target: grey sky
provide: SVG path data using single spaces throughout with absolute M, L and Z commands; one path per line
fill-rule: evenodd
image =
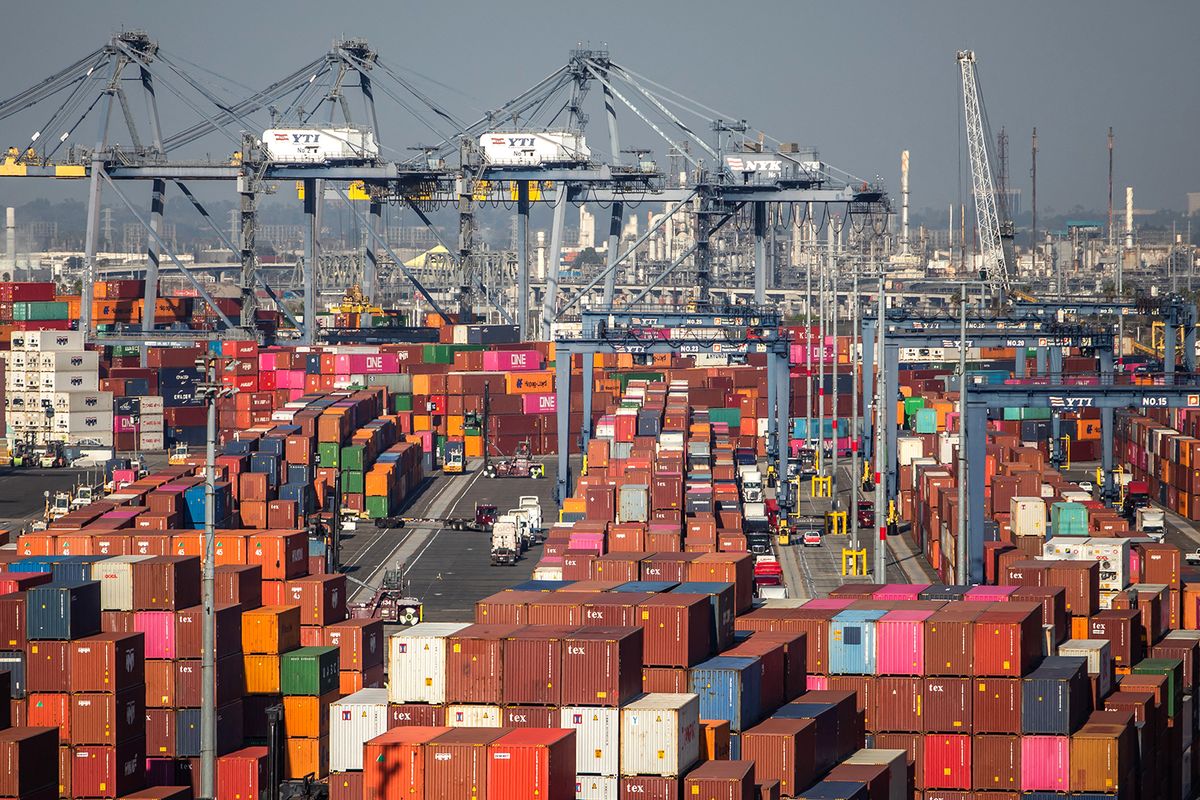
M 612 59 L 784 139 L 817 146 L 826 160 L 865 178 L 880 174 L 893 192 L 898 189 L 899 150 L 912 153 L 912 206 L 939 207 L 958 198 L 959 145 L 957 49 L 975 49 L 992 128 L 1009 130 L 1013 184 L 1028 192 L 1029 131 L 1036 124 L 1040 138 L 1039 195 L 1044 207 L 1102 209 L 1106 201 L 1106 128 L 1116 129 L 1118 186 L 1135 185 L 1138 208 L 1182 207 L 1186 191 L 1200 191 L 1197 133 L 1200 129 L 1199 2 L 1031 1 L 994 2 L 777 2 L 735 3 L 611 0 L 601 3 L 530 0 L 502 2 L 300 2 L 268 4 L 206 0 L 202 2 L 68 2 L 41 0 L 35 17 L 54 21 L 52 35 L 30 35 L 27 26 L 9 26 L 0 49 L 0 95 L 8 97 L 96 47 L 119 27 L 145 28 L 169 51 L 257 88 L 320 54 L 339 36 L 365 36 L 390 63 L 412 67 L 494 107 L 554 69 L 577 43 L 608 44 Z M 385 138 L 402 147 L 431 139 L 396 110 L 381 115 Z M 0 122 L 0 144 L 16 143 L 30 132 L 26 120 Z M 447 104 L 467 115 L 473 103 L 443 90 Z M 626 143 L 658 145 L 647 130 L 628 134 Z M 591 134 L 600 139 L 604 122 L 593 108 Z

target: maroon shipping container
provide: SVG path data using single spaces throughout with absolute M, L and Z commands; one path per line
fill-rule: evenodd
M 527 606 L 527 623 L 531 625 L 551 625 L 579 627 L 582 623 L 582 603 L 591 597 L 591 593 L 564 591 L 559 592 L 544 592 L 536 599 L 531 599 Z
M 413 726 L 430 727 L 440 727 L 445 725 L 445 707 L 437 705 L 417 704 L 388 704 L 388 728 Z
M 503 689 L 502 696 L 504 705 L 561 705 L 561 679 L 565 637 L 573 632 L 573 628 L 553 626 L 528 626 L 513 633 L 506 639 L 503 652 Z
M 812 720 L 800 719 L 770 718 L 741 734 L 741 756 L 755 763 L 757 779 L 761 782 L 779 780 L 781 795 L 792 796 L 812 784 L 814 777 L 812 754 L 816 748 L 816 725 Z
M 150 787 L 127 794 L 123 800 L 192 800 L 193 794 L 191 786 L 170 786 L 163 785 Z
M 26 648 L 26 599 L 24 593 L 13 593 L 0 596 L 0 646 L 7 650 L 22 650 Z
M 144 561 L 134 563 L 132 567 L 133 583 L 133 598 L 135 610 L 182 609 L 200 604 L 200 558 L 192 556 L 156 556 Z
M 785 679 L 784 684 L 784 702 L 790 702 L 807 690 L 807 647 L 805 634 L 763 631 L 753 634 L 747 642 L 756 640 L 777 643 L 783 647 Z
M 136 633 L 135 623 L 136 617 L 136 612 L 128 611 L 119 611 L 103 610 L 101 614 L 101 633 Z
M 216 660 L 215 692 L 217 705 L 224 705 L 242 698 L 245 688 L 245 663 L 242 654 L 233 654 Z M 197 660 L 174 661 L 176 676 L 176 706 L 181 707 L 201 707 L 202 686 L 202 661 Z
M 919 790 L 925 788 L 924 773 L 924 748 L 925 734 L 915 733 L 879 733 L 874 736 L 874 747 L 881 749 L 898 749 L 906 751 L 909 767 L 912 771 L 914 787 Z
M 383 622 L 377 619 L 351 619 L 323 628 L 323 646 L 339 647 L 340 669 L 344 671 L 364 671 L 372 667 L 384 665 L 385 645 Z
M 177 755 L 176 746 L 176 710 L 172 708 L 147 708 L 145 716 L 145 729 L 147 752 L 148 758 L 173 758 Z
M 424 746 L 425 800 L 457 800 L 463 798 L 487 799 L 487 761 L 488 745 L 505 735 L 507 731 L 501 728 L 452 728 Z
M 479 600 L 475 606 L 475 621 L 480 624 L 523 625 L 528 623 L 528 603 L 541 597 L 541 592 L 513 591 L 504 591 Z
M 585 605 L 583 611 L 584 625 L 610 628 L 615 627 L 641 627 L 643 624 L 637 606 L 655 595 L 653 593 L 619 592 L 597 593 Z
M 92 745 L 76 747 L 73 754 L 71 784 L 73 793 L 76 797 L 99 798 L 113 798 L 120 797 L 144 787 L 146 750 L 144 737 L 140 737 L 115 745 Z
M 641 671 L 644 629 L 635 627 L 616 628 L 583 628 L 566 637 L 563 646 L 561 705 L 584 705 L 618 707 L 642 692 Z
M 195 606 L 176 611 L 175 638 L 175 657 L 181 660 L 203 658 L 203 606 Z M 241 616 L 244 611 L 240 605 L 218 605 L 214 610 L 214 618 L 216 639 L 215 644 L 215 654 L 219 658 L 242 652 Z
M 688 669 L 680 667 L 642 667 L 642 691 L 650 693 L 687 693 L 691 692 L 690 678 Z
M 1169 638 L 1164 638 L 1152 647 L 1152 658 L 1177 658 L 1181 660 L 1183 672 L 1183 684 L 1181 689 L 1183 693 L 1195 693 L 1197 686 L 1197 676 L 1200 671 L 1200 643 L 1197 639 Z
M 1041 608 L 1037 605 L 1010 601 L 996 604 L 979 615 L 974 627 L 974 674 L 981 676 L 1004 677 L 1018 677 L 1027 673 L 1041 656 Z M 936 788 L 959 788 L 952 786 L 944 786 Z
M 53 790 L 52 796 L 57 796 L 58 782 L 57 770 L 50 766 L 58 764 L 59 731 L 54 727 L 19 727 L 0 730 L 0 796 L 11 798 L 31 796 L 45 789 Z
M 707 658 L 711 652 L 712 606 L 708 596 L 669 593 L 650 597 L 638 606 L 640 621 L 645 631 L 644 664 L 648 666 L 667 666 L 690 667 Z
M 786 697 L 787 680 L 786 656 L 783 642 L 771 641 L 753 636 L 738 644 L 721 652 L 722 656 L 759 658 L 762 672 L 760 683 L 760 706 L 765 712 L 776 708 L 791 699 Z
M 1108 639 L 1115 667 L 1131 667 L 1143 659 L 1143 630 L 1141 622 L 1141 612 L 1136 609 L 1117 610 L 1113 609 L 1099 612 L 1090 618 L 1088 626 L 1088 639 Z
M 976 682 L 968 678 L 945 678 L 931 677 L 924 680 L 922 711 L 923 730 L 927 732 L 972 733 L 973 703 L 974 699 L 972 689 Z
M 866 723 L 869 729 L 875 731 L 911 731 L 924 730 L 922 698 L 922 689 L 923 679 L 915 677 L 879 677 L 875 682 L 873 709 L 868 715 Z
M 828 667 L 829 622 L 839 611 L 828 609 L 814 609 L 801 607 L 793 609 L 779 609 L 763 608 L 735 618 L 735 630 L 747 630 L 765 633 L 803 635 L 807 652 L 805 658 L 806 670 L 814 674 L 826 674 Z
M 660 552 L 652 554 L 641 561 L 641 570 L 640 579 L 647 581 L 664 581 L 678 583 L 686 582 L 689 562 L 696 560 L 700 554 L 695 553 Z
M 25 687 L 27 692 L 69 692 L 72 686 L 70 654 L 73 642 L 42 640 L 27 643 L 26 652 L 26 668 Z
M 640 573 L 640 561 L 649 554 L 642 552 L 610 552 L 602 555 L 592 562 L 592 578 L 600 580 L 610 580 L 623 582 L 639 581 Z
M 503 698 L 504 650 L 506 638 L 520 630 L 520 626 L 510 625 L 476 624 L 462 630 L 448 638 L 446 659 L 447 701 L 453 703 L 501 704 Z
M 732 760 L 730 761 L 707 761 L 692 770 L 685 778 L 684 793 L 687 798 L 698 797 L 707 800 L 758 800 L 755 782 L 755 762 L 748 760 Z
M 558 708 L 550 706 L 538 706 L 523 705 L 519 706 L 507 706 L 502 709 L 501 716 L 501 728 L 533 727 L 538 728 L 557 728 L 561 726 L 561 716 Z
M 680 800 L 681 796 L 680 780 L 676 778 L 649 776 L 622 776 L 619 784 L 620 800 Z
M 688 582 L 710 582 L 733 583 L 735 587 L 735 613 L 740 614 L 750 610 L 753 601 L 754 591 L 753 569 L 754 565 L 754 557 L 746 553 L 705 553 L 688 565 Z
M 856 700 L 852 692 L 833 690 L 817 690 L 807 692 L 797 699 L 797 704 L 826 704 L 831 706 L 832 720 L 833 724 L 832 735 L 823 728 L 823 717 L 811 717 L 817 722 L 816 733 L 818 748 L 828 739 L 833 747 L 833 762 L 842 760 L 851 753 L 861 748 L 864 740 L 863 720 L 856 706 Z M 821 771 L 819 762 L 817 771 Z
M 142 735 L 146 716 L 144 691 L 142 687 L 133 687 L 117 694 L 92 692 L 73 694 L 71 709 L 71 743 L 78 745 L 119 744 Z
M 973 788 L 977 790 L 1004 791 L 1018 791 L 1022 788 L 1021 773 L 1021 740 L 1019 736 L 999 735 L 980 735 L 974 737 L 972 743 L 972 762 Z
M 330 800 L 364 800 L 364 786 L 363 773 L 359 771 L 334 773 L 328 777 L 329 795 Z
M 73 677 L 71 690 L 75 692 L 120 692 L 131 687 L 140 687 L 145 684 L 144 655 L 144 635 L 140 633 L 119 634 L 115 633 L 103 633 L 70 642 L 70 673 Z
M 216 565 L 214 572 L 215 600 L 218 605 L 227 604 L 240 604 L 245 611 L 256 609 L 262 606 L 262 570 L 260 564 L 250 565 Z
M 1022 586 L 1017 588 L 1010 597 L 1010 601 L 1031 602 L 1039 603 L 1042 608 L 1042 625 L 1054 625 L 1056 643 L 1060 643 L 1069 637 L 1070 632 L 1065 600 L 1065 589 L 1058 586 Z
M 872 675 L 830 675 L 826 680 L 825 689 L 842 692 L 850 692 L 854 694 L 856 710 L 862 715 L 864 727 L 868 730 L 873 730 L 871 717 L 875 710 L 876 677 Z
M 843 764 L 838 765 L 825 776 L 824 781 L 840 781 L 865 784 L 866 790 L 866 800 L 887 800 L 890 796 L 890 784 L 891 778 L 889 766 L 881 764 Z
M 322 626 L 340 622 L 347 618 L 347 583 L 346 576 L 341 574 L 321 574 L 296 578 L 288 581 L 286 585 L 286 603 L 301 606 L 301 624 Z
M 1064 599 L 1066 613 L 1075 616 L 1089 616 L 1099 610 L 1099 563 L 1094 561 L 1057 560 L 1051 562 L 1048 570 L 1046 586 L 1063 588 L 1065 592 Z
M 145 665 L 145 691 L 147 708 L 172 708 L 177 705 L 175 701 L 176 691 L 176 670 L 174 661 L 160 660 L 146 660 Z
M 1022 681 L 1018 678 L 978 677 L 972 681 L 972 726 L 975 734 L 1020 734 L 1022 730 Z
M 971 603 L 961 603 L 948 606 L 934 612 L 924 624 L 924 639 L 925 673 L 932 676 L 968 676 L 974 674 L 972 663 L 974 655 L 974 634 L 975 622 L 985 608 Z

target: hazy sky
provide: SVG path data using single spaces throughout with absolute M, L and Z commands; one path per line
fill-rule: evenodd
M 0 38 L 0 96 L 9 97 L 100 45 L 118 28 L 146 28 L 165 50 L 257 88 L 326 51 L 333 38 L 364 35 L 388 63 L 413 68 L 461 91 L 434 90 L 462 115 L 499 104 L 559 66 L 580 40 L 595 48 L 606 42 L 613 60 L 786 140 L 817 146 L 824 159 L 862 177 L 882 176 L 893 192 L 898 190 L 899 151 L 911 150 L 913 208 L 939 207 L 959 197 L 959 76 L 954 54 L 965 47 L 976 51 L 991 127 L 1006 126 L 1010 139 L 1012 182 L 1028 194 L 1031 127 L 1039 132 L 1039 197 L 1042 207 L 1102 209 L 1106 202 L 1106 129 L 1115 127 L 1117 185 L 1133 184 L 1138 208 L 1183 207 L 1185 191 L 1200 191 L 1200 47 L 1200 1 L 1138 2 L 1045 0 L 714 3 L 703 0 L 577 2 L 544 0 L 400 2 L 164 2 L 40 0 L 35 17 L 55 24 L 34 36 L 25 25 L 10 26 Z M 432 139 L 384 97 L 379 97 L 384 138 L 401 147 Z M 0 144 L 24 143 L 36 121 L 25 116 L 0 122 Z M 624 144 L 659 144 L 647 130 L 627 133 Z M 603 137 L 603 119 L 593 106 L 591 136 Z M 0 183 L 0 195 L 14 200 L 12 181 Z M 94 125 L 78 140 L 89 145 Z M 24 184 L 29 195 L 46 193 Z

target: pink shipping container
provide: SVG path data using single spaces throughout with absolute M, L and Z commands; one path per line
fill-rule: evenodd
M 544 394 L 529 394 L 521 395 L 524 414 L 549 414 L 557 412 L 557 395 L 552 393 Z
M 483 353 L 483 371 L 490 372 L 535 371 L 542 369 L 542 361 L 541 354 L 537 351 L 532 350 L 526 351 L 487 351 Z
M 145 659 L 176 659 L 176 615 L 174 611 L 136 611 L 134 618 L 134 631 L 145 634 Z
M 1068 791 L 1070 782 L 1070 737 L 1032 735 L 1022 736 L 1021 747 L 1021 788 L 1025 791 L 1049 791 L 1064 792 Z
M 1020 587 L 1014 586 L 1001 586 L 979 585 L 971 588 L 964 596 L 964 600 L 983 602 L 1006 602 L 1010 600 L 1013 593 Z
M 829 677 L 826 675 L 808 674 L 806 677 L 806 687 L 807 691 L 823 691 L 829 689 Z
M 924 675 L 924 636 L 925 621 L 932 615 L 933 611 L 907 610 L 888 611 L 876 624 L 877 649 L 876 672 L 881 675 Z
M 570 536 L 568 549 L 601 555 L 605 553 L 605 538 L 603 533 L 597 533 L 573 532 Z
M 838 611 L 847 609 L 855 602 L 855 598 L 848 598 L 827 597 L 812 599 L 805 603 L 803 607 L 807 609 L 817 609 Z
M 930 584 L 887 584 L 872 594 L 872 599 L 886 601 L 914 601 L 919 600 L 919 594 L 929 588 Z

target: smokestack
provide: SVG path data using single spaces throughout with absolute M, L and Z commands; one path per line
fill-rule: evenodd
M 17 260 L 16 254 L 15 213 L 13 206 L 6 208 L 6 261 L 15 272 Z
M 901 247 L 901 254 L 908 255 L 909 251 L 909 151 L 904 149 L 901 154 L 901 192 L 902 198 L 900 243 Z
M 1125 230 L 1125 247 L 1132 250 L 1133 244 L 1133 187 L 1126 187 Z

